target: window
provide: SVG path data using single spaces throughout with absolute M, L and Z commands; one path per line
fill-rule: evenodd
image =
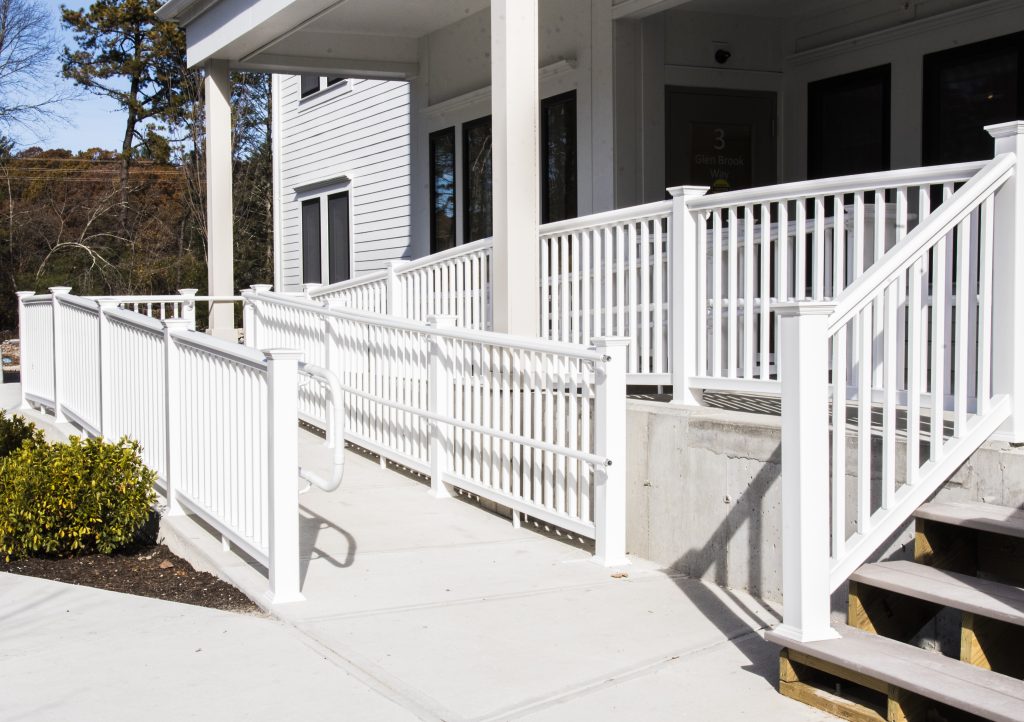
M 890 65 L 885 65 L 809 83 L 808 88 L 808 177 L 815 178 L 887 170 L 890 166 Z
M 302 74 L 300 77 L 300 98 L 306 98 L 315 94 L 325 89 L 345 82 L 347 78 L 343 76 L 323 76 L 312 74 Z
M 350 205 L 348 192 L 341 192 L 327 196 L 328 265 L 329 269 L 328 283 L 334 283 L 347 280 L 351 277 L 350 260 Z
M 464 210 L 464 235 L 463 242 L 470 242 L 491 236 L 493 207 L 492 188 L 492 138 L 491 117 L 487 116 L 463 125 Z
M 577 213 L 576 111 L 576 95 L 575 91 L 545 99 L 541 105 L 541 171 L 542 197 L 541 222 L 546 223 L 575 217 Z
M 320 198 L 313 198 L 302 202 L 301 207 L 302 270 L 303 283 L 322 283 L 321 249 Z
M 300 76 L 300 97 L 306 97 L 320 91 L 320 76 L 315 75 L 304 74 Z
M 1019 119 L 1024 99 L 1024 33 L 1017 33 L 924 56 L 923 121 L 923 138 L 922 157 L 925 165 L 985 159 L 993 155 L 993 139 L 984 129 L 986 125 Z
M 302 283 L 335 283 L 349 279 L 351 275 L 351 210 L 349 189 L 339 190 L 336 182 L 333 187 L 314 192 L 312 196 L 301 199 Z
M 452 127 L 429 134 L 430 173 L 430 234 L 431 254 L 456 246 L 455 143 L 455 128 Z

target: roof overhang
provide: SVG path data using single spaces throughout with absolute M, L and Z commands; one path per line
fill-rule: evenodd
M 289 0 L 169 0 L 156 12 L 161 19 L 176 22 L 186 30 L 189 66 L 194 66 L 212 59 L 227 60 L 233 68 L 260 71 L 290 73 L 313 72 L 342 74 L 353 77 L 408 79 L 418 75 L 419 38 L 489 7 L 488 0 Z

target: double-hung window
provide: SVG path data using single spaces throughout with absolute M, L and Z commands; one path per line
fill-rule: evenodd
M 430 170 L 431 174 L 430 187 L 430 234 L 431 254 L 456 246 L 456 220 L 455 127 L 450 127 L 430 134 L 429 138 Z
M 316 94 L 325 89 L 345 82 L 347 78 L 340 76 L 324 76 L 313 74 L 302 74 L 300 77 L 300 98 L 304 99 Z
M 492 181 L 492 130 L 491 117 L 487 116 L 464 124 L 462 128 L 463 149 L 464 195 L 463 217 L 464 233 L 463 242 L 468 243 L 492 236 L 493 204 Z
M 302 278 L 304 283 L 335 283 L 349 279 L 351 275 L 351 211 L 349 189 L 320 193 L 301 199 Z

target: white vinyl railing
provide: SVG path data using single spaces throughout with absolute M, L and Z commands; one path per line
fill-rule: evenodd
M 955 189 L 979 171 L 984 163 L 966 163 L 799 182 L 686 199 L 686 211 L 695 215 L 694 253 L 686 257 L 696 268 L 695 288 L 683 292 L 696 294 L 698 325 L 704 328 L 692 341 L 696 344 L 695 368 L 687 383 L 694 389 L 778 392 L 778 326 L 772 306 L 781 302 L 832 299 L 873 267 L 932 212 L 933 206 L 950 199 Z M 906 297 L 899 297 L 899 348 L 904 348 Z
M 995 212 L 1000 191 L 1011 190 L 1017 162 L 1012 152 L 994 158 L 830 302 L 812 299 L 781 306 L 783 462 L 784 631 L 805 638 L 830 636 L 829 594 L 888 539 L 1010 415 L 1009 397 L 993 390 L 993 340 L 1001 331 L 993 323 L 998 295 L 993 268 L 1008 247 L 1020 242 L 1013 230 L 997 238 Z
M 609 566 L 625 562 L 625 430 L 625 339 L 595 339 L 592 347 L 456 328 L 453 317 L 433 317 L 428 324 L 359 312 L 266 291 L 247 293 L 246 338 L 257 344 L 290 344 L 337 374 L 346 398 L 346 438 L 401 465 L 430 476 L 434 495 L 446 496 L 454 486 L 509 507 L 517 524 L 521 514 L 595 540 L 597 556 Z M 317 387 L 310 385 L 299 398 L 304 416 L 316 422 L 323 420 L 323 400 Z
M 301 353 L 289 350 L 258 351 L 189 330 L 190 321 L 181 318 L 161 320 L 121 308 L 127 300 L 114 297 L 94 300 L 70 295 L 69 288 L 59 287 L 46 296 L 19 293 L 21 331 L 23 404 L 52 409 L 57 422 L 70 421 L 90 435 L 114 438 L 127 436 L 140 442 L 144 462 L 157 473 L 169 516 L 186 512 L 197 515 L 232 544 L 269 569 L 272 602 L 300 600 L 298 526 L 298 414 L 296 403 Z
M 672 246 L 672 201 L 665 201 L 545 224 L 540 230 L 541 337 L 576 343 L 588 343 L 592 337 L 615 335 L 632 339 L 626 363 L 628 378 L 633 383 L 665 384 L 671 382 L 671 356 L 668 296 Z
M 309 290 L 309 296 L 319 301 L 336 300 L 338 307 L 425 322 L 428 317 L 435 315 L 452 315 L 458 327 L 485 331 L 491 327 L 490 292 L 491 239 L 484 239 L 409 262 L 391 263 L 386 270 L 364 275 L 356 279 L 321 287 L 313 285 Z

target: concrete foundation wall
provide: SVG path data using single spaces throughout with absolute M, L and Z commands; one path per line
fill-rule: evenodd
M 658 402 L 631 400 L 628 407 L 627 540 L 629 552 L 687 574 L 775 601 L 781 601 L 781 422 L 777 416 L 704 408 L 684 408 Z M 960 501 L 971 500 L 1024 508 L 1024 450 L 993 441 L 977 451 L 938 492 L 937 498 Z M 886 558 L 908 554 L 912 537 L 910 522 L 877 556 Z

